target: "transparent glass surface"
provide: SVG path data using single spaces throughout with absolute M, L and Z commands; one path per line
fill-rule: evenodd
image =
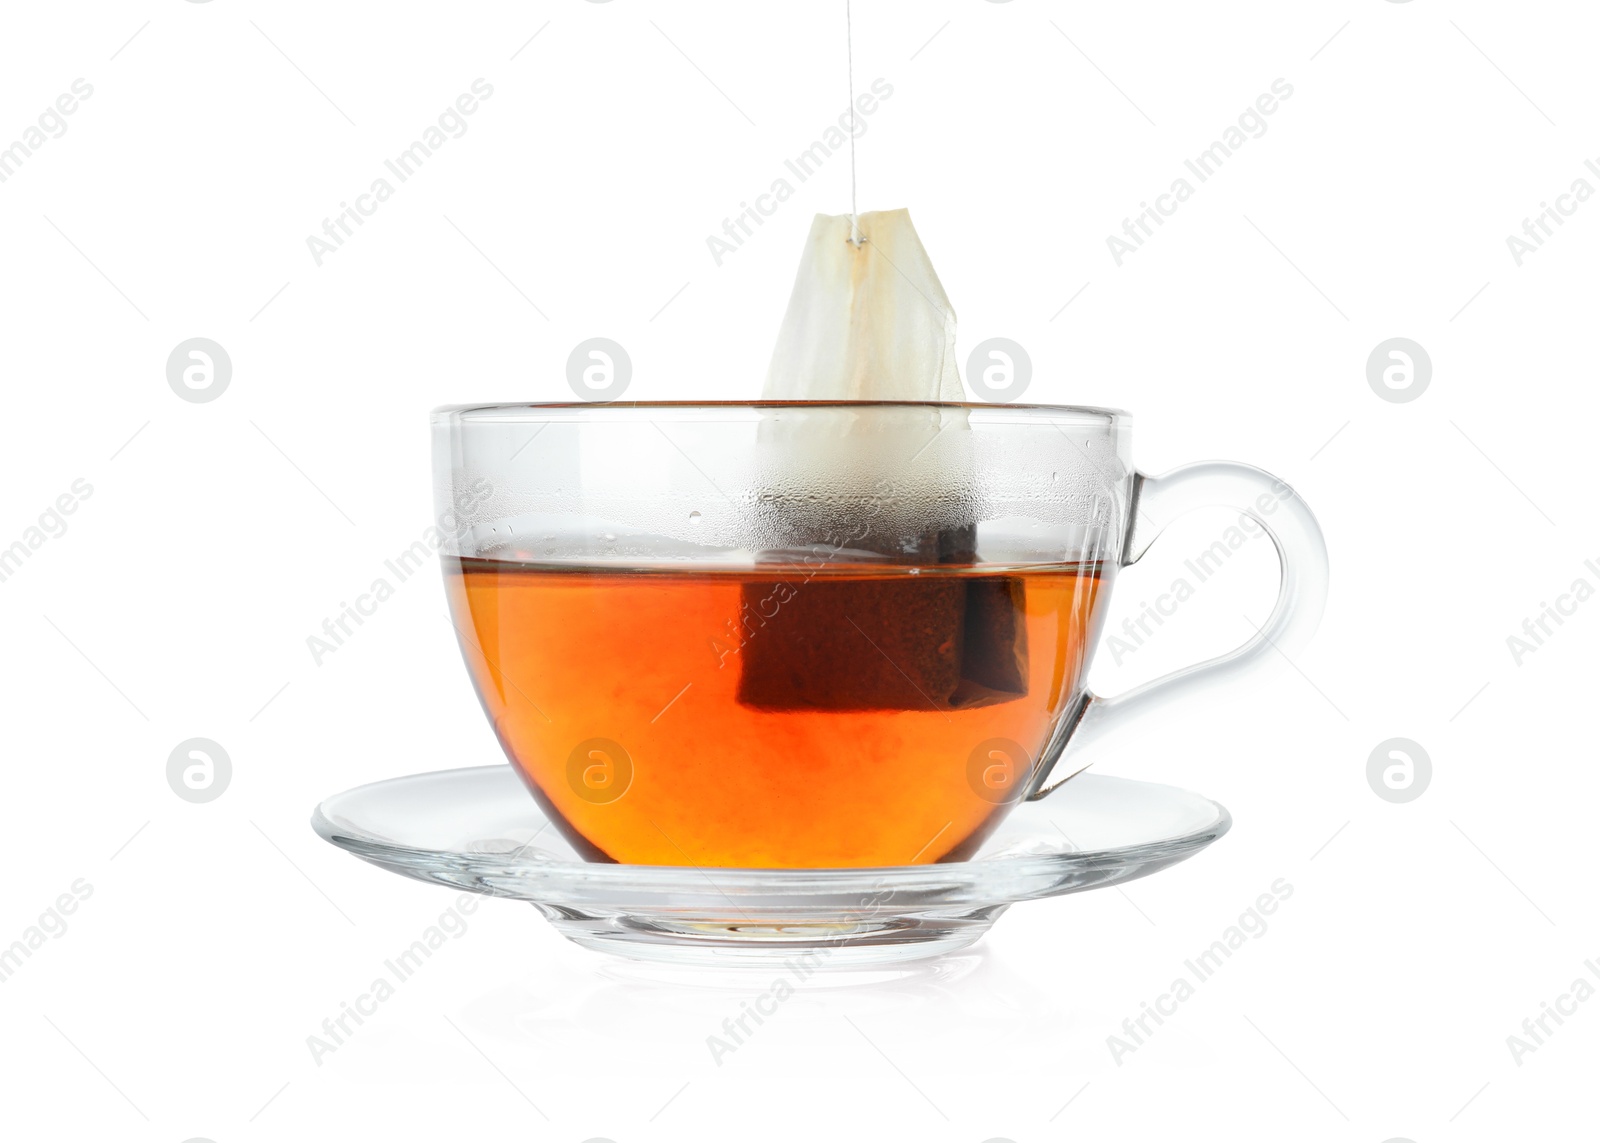
M 907 404 L 480 407 L 435 416 L 439 514 L 452 517 L 442 558 L 452 610 L 472 679 L 509 757 L 570 842 L 593 860 L 712 867 L 870 866 L 960 860 L 999 824 L 1076 703 L 1124 536 L 1132 480 L 1118 414 L 1101 411 Z
M 1310 634 L 1326 591 L 1326 555 L 1313 517 L 1286 484 L 1249 466 L 1213 462 L 1149 478 L 1132 469 L 1129 416 L 1112 410 L 1042 406 L 896 403 L 616 404 L 461 406 L 433 413 L 437 541 L 455 628 L 472 681 L 508 758 L 571 851 L 593 864 L 810 869 L 965 863 L 1017 808 L 1094 759 L 1088 748 L 1155 705 L 1238 675 Z M 1272 534 L 1285 570 L 1277 607 L 1259 634 L 1238 651 L 1110 700 L 1090 695 L 1084 681 L 1118 568 L 1142 554 L 1170 518 L 1211 503 L 1234 507 Z
M 1063 794 L 1022 805 L 965 862 L 888 868 L 784 870 L 605 865 L 588 862 L 524 793 L 511 767 L 491 766 L 418 775 L 366 785 L 326 800 L 315 812 L 312 825 L 323 838 L 379 866 L 415 879 L 533 903 L 565 936 L 587 947 L 637 958 L 695 963 L 758 964 L 805 956 L 812 965 L 846 966 L 911 959 L 955 950 L 975 942 L 1012 903 L 1114 885 L 1158 871 L 1198 852 L 1229 830 L 1229 813 L 1214 801 L 1176 788 L 1093 774 L 1081 775 Z

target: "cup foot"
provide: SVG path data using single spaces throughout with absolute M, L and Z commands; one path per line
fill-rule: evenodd
M 975 944 L 989 929 L 1006 906 L 991 906 L 966 915 L 926 916 L 902 915 L 855 921 L 769 916 L 739 917 L 648 913 L 576 914 L 570 909 L 539 908 L 561 934 L 582 947 L 644 961 L 687 965 L 784 968 L 803 976 L 815 971 L 899 963 L 945 954 Z

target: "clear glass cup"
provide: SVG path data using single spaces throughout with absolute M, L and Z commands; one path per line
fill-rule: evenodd
M 911 865 L 968 858 L 1021 799 L 1043 797 L 1093 758 L 1091 747 L 1157 706 L 1240 676 L 1301 644 L 1318 624 L 1326 591 L 1327 555 L 1315 518 L 1287 484 L 1251 466 L 1211 461 L 1150 478 L 1131 467 L 1129 415 L 1108 409 L 979 404 L 718 402 L 456 406 L 432 414 L 438 538 L 453 619 L 477 692 L 512 765 L 575 850 L 591 861 L 708 867 L 815 868 Z M 1274 539 L 1283 572 L 1277 604 L 1261 630 L 1239 649 L 1110 699 L 1091 694 L 1084 682 L 1118 569 L 1138 559 L 1171 519 L 1205 505 L 1229 507 Z

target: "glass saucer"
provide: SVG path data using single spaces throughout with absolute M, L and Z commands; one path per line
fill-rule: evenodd
M 510 766 L 502 765 L 421 774 L 364 785 L 327 799 L 313 812 L 312 827 L 325 839 L 382 868 L 421 880 L 532 903 L 564 936 L 585 947 L 641 959 L 686 963 L 745 965 L 789 962 L 821 967 L 879 964 L 941 954 L 973 944 L 1013 903 L 1114 885 L 1158 871 L 1198 852 L 1228 831 L 1232 818 L 1221 804 L 1173 787 L 1085 772 L 1044 798 L 1018 806 L 971 860 L 946 864 L 856 869 L 751 869 L 598 864 L 583 861 L 548 821 Z

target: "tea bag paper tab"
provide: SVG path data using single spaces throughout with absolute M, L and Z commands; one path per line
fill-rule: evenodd
M 1009 701 L 1028 693 L 1024 587 L 1016 577 L 946 575 L 911 577 L 893 566 L 977 563 L 974 463 L 965 409 L 907 410 L 899 415 L 792 413 L 762 427 L 767 466 L 786 487 L 851 481 L 895 487 L 894 508 L 860 520 L 840 520 L 839 512 L 790 507 L 787 529 L 802 547 L 808 535 L 850 526 L 854 550 L 877 555 L 890 575 L 862 579 L 859 567 L 828 569 L 792 585 L 776 615 L 763 605 L 784 581 L 745 584 L 741 614 L 760 617 L 760 628 L 743 652 L 738 697 L 746 706 L 775 711 L 961 709 Z M 852 243 L 849 215 L 815 217 L 763 388 L 765 399 L 824 403 L 843 401 L 959 402 L 964 399 L 955 356 L 956 316 L 905 209 L 859 215 L 860 244 Z M 858 573 L 834 579 L 830 570 Z
M 769 400 L 963 401 L 955 351 L 956 317 L 906 209 L 859 214 L 860 246 L 851 241 L 850 215 L 818 215 L 813 221 L 767 375 L 762 397 Z

